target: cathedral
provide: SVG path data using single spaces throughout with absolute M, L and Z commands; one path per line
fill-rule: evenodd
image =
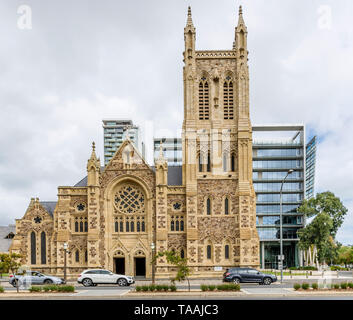
M 166 250 L 173 250 L 186 260 L 192 271 L 192 277 L 212 277 L 221 275 L 229 267 L 242 266 L 259 267 L 259 239 L 256 228 L 256 202 L 252 179 L 252 132 L 249 114 L 249 84 L 247 30 L 240 6 L 234 41 L 231 50 L 195 50 L 196 32 L 189 7 L 184 33 L 185 49 L 183 54 L 184 116 L 182 127 L 182 166 L 168 167 L 162 148 L 154 166 L 150 166 L 128 138 L 123 142 L 107 165 L 103 167 L 96 155 L 94 142 L 86 170 L 87 176 L 73 186 L 59 186 L 57 201 L 43 202 L 36 198 L 32 198 L 24 216 L 16 221 L 16 232 L 10 250 L 21 255 L 23 266 L 46 273 L 60 275 L 64 274 L 64 261 L 66 256 L 67 273 L 73 276 L 88 268 L 102 268 L 128 275 L 150 277 L 154 271 L 156 278 L 168 278 L 176 272 L 162 256 L 152 265 L 152 258 L 156 253 Z

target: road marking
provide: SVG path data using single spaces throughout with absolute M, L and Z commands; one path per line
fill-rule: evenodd
M 126 294 L 131 291 L 130 289 L 128 290 L 124 290 L 123 293 L 120 294 L 121 296 Z
M 70 295 L 72 296 L 76 295 L 80 295 L 80 294 L 89 292 L 91 290 L 84 290 L 77 292 L 73 294 Z
M 251 294 L 253 294 L 244 289 L 241 289 L 242 293 L 243 291 L 244 293 L 250 295 Z

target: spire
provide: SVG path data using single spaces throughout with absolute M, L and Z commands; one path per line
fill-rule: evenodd
M 191 7 L 189 5 L 188 9 L 187 24 L 187 26 L 195 27 L 193 25 L 191 10 Z
M 90 159 L 95 160 L 97 159 L 95 152 L 95 143 L 93 140 L 92 145 L 92 151 Z
M 163 150 L 163 145 L 161 142 L 160 147 L 158 161 L 159 162 L 165 162 L 165 160 Z
M 237 29 L 239 29 L 242 25 L 245 29 L 246 32 L 246 28 L 245 23 L 243 17 L 243 13 L 242 6 L 239 6 L 239 11 L 238 24 Z
M 243 17 L 243 13 L 242 6 L 239 6 L 239 14 L 237 27 L 235 29 L 235 40 L 233 43 L 233 50 L 245 50 L 246 52 L 247 44 L 247 28 L 244 21 Z
M 91 156 L 87 163 L 88 178 L 87 183 L 88 186 L 97 185 L 99 184 L 99 180 L 100 166 L 100 161 L 99 157 L 98 160 L 95 151 L 95 142 L 92 142 L 92 151 Z

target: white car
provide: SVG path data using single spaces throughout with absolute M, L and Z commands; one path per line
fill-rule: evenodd
M 78 283 L 82 284 L 86 287 L 92 286 L 96 286 L 98 284 L 117 284 L 120 286 L 128 286 L 135 283 L 134 278 L 130 276 L 121 275 L 119 274 L 115 274 L 108 270 L 100 269 L 88 269 L 90 270 L 85 270 L 79 275 L 78 279 Z

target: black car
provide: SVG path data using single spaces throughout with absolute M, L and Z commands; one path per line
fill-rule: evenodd
M 223 282 L 232 282 L 237 284 L 242 282 L 253 283 L 257 283 L 262 284 L 269 285 L 273 282 L 277 282 L 277 278 L 275 275 L 262 273 L 255 269 L 251 268 L 231 268 L 226 270 L 226 271 L 223 275 Z

